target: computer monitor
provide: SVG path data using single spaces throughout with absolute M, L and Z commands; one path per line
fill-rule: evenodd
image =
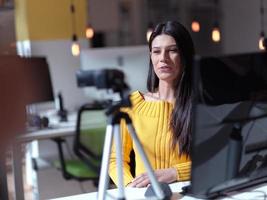
M 0 104 L 1 105 L 0 120 L 1 143 L 7 139 L 12 138 L 13 134 L 23 133 L 25 132 L 26 112 L 26 105 L 30 104 L 43 102 L 50 101 L 54 100 L 53 92 L 48 63 L 44 57 L 37 57 L 25 58 L 14 55 L 4 55 L 0 57 L 0 89 L 1 93 Z
M 213 57 L 196 57 L 194 61 L 194 71 L 193 69 L 195 99 L 193 106 L 193 118 L 192 145 L 191 154 L 192 162 L 190 194 L 201 198 L 214 197 L 223 193 L 253 184 L 266 181 L 267 179 L 267 117 L 267 53 L 248 53 L 246 54 L 232 55 Z

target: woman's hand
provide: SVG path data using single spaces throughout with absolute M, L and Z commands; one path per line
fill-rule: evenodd
M 167 168 L 169 169 L 165 169 L 155 170 L 154 173 L 158 181 L 161 182 L 169 183 L 173 182 L 177 180 L 177 173 L 175 168 Z M 147 173 L 144 173 L 140 175 L 133 179 L 133 181 L 126 186 L 133 187 L 145 187 L 149 185 L 151 183 Z

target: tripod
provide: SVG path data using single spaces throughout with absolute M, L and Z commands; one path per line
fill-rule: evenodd
M 102 160 L 100 175 L 99 187 L 98 194 L 98 200 L 105 200 L 105 194 L 107 189 L 109 178 L 108 171 L 109 167 L 109 163 L 111 148 L 113 137 L 115 142 L 116 148 L 116 157 L 118 180 L 118 200 L 124 200 L 125 196 L 123 178 L 123 168 L 121 146 L 120 123 L 121 119 L 125 119 L 129 132 L 138 150 L 143 161 L 148 174 L 149 178 L 151 182 L 151 185 L 158 199 L 164 199 L 165 197 L 160 185 L 155 176 L 152 168 L 144 151 L 136 133 L 131 120 L 128 114 L 123 112 L 119 111 L 120 107 L 130 107 L 130 100 L 127 98 L 126 100 L 122 100 L 120 103 L 110 107 L 110 108 L 106 113 L 108 117 L 108 124 L 106 130 Z

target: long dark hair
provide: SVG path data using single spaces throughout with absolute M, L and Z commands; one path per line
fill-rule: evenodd
M 189 155 L 190 151 L 191 135 L 191 123 L 192 101 L 192 68 L 194 52 L 194 47 L 192 39 L 189 33 L 183 25 L 175 21 L 168 21 L 164 23 L 159 23 L 154 29 L 150 37 L 149 42 L 149 49 L 151 53 L 151 49 L 152 41 L 159 35 L 164 34 L 172 36 L 175 40 L 181 58 L 182 70 L 181 79 L 175 83 L 174 90 L 175 88 L 175 103 L 170 122 L 170 127 L 172 131 L 173 135 L 173 141 L 172 145 L 174 149 L 178 142 L 179 148 L 179 153 L 180 155 L 184 154 Z M 147 88 L 149 92 L 157 92 L 159 84 L 159 80 L 154 71 L 151 59 L 150 60 L 149 69 L 147 81 Z

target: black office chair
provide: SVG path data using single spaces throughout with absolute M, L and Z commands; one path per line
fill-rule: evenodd
M 104 141 L 105 136 L 106 122 L 106 117 L 104 113 L 104 108 L 99 105 L 86 104 L 81 107 L 78 112 L 77 121 L 76 132 L 74 140 L 74 144 L 73 149 L 77 157 L 77 159 L 66 160 L 64 156 L 62 144 L 65 142 L 65 139 L 59 138 L 53 139 L 57 144 L 59 152 L 59 156 L 60 160 L 54 163 L 56 167 L 61 169 L 63 177 L 67 180 L 71 179 L 80 181 L 91 180 L 97 188 L 100 172 L 101 160 Z

